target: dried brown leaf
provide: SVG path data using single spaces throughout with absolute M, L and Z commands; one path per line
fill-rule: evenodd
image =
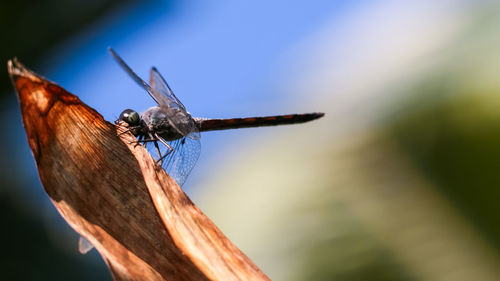
M 17 92 L 29 144 L 33 152 L 43 186 L 57 209 L 68 223 L 80 234 L 92 243 L 103 257 L 116 280 L 269 280 L 266 276 L 239 250 L 221 232 L 191 201 L 175 182 L 154 161 L 142 146 L 128 143 L 136 139 L 129 133 L 119 135 L 122 129 L 104 120 L 101 115 L 61 87 L 28 70 L 14 59 L 8 62 L 8 69 Z

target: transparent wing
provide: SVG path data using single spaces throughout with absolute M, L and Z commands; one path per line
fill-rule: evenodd
M 176 97 L 166 81 L 155 67 L 152 67 L 150 73 L 150 83 L 152 87 L 153 93 L 157 101 L 161 101 L 158 103 L 161 104 L 181 109 L 186 111 L 184 106 L 177 97 Z
M 81 254 L 85 254 L 91 250 L 91 249 L 95 247 L 86 239 L 84 237 L 80 236 L 78 245 L 79 251 Z
M 195 165 L 198 159 L 201 149 L 201 143 L 199 137 L 189 135 L 173 141 L 168 142 L 173 149 L 173 150 L 168 156 L 163 159 L 162 166 L 166 171 L 176 182 L 180 186 L 182 186 Z M 148 150 L 155 159 L 158 159 L 158 154 L 153 143 L 148 143 L 146 146 Z M 158 143 L 162 156 L 169 150 L 165 147 L 159 141 Z M 199 134 L 199 132 L 194 132 L 194 134 Z
M 137 83 L 146 90 L 149 94 L 159 105 L 164 104 L 165 100 L 158 100 L 155 95 L 153 90 L 150 85 L 149 85 L 136 74 L 123 60 L 112 48 L 109 48 L 109 51 L 113 57 L 119 64 L 126 73 Z
M 193 139 L 199 139 L 200 137 L 199 131 L 194 121 L 191 116 L 186 110 L 184 106 L 180 101 L 175 95 L 171 89 L 168 84 L 155 67 L 152 67 L 150 74 L 150 82 L 152 86 L 153 92 L 157 100 L 161 101 L 160 105 L 162 104 L 178 110 L 170 110 L 166 111 L 167 118 L 172 121 L 173 125 L 180 133 Z

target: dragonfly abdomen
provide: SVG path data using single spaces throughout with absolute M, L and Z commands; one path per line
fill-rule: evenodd
M 317 119 L 325 115 L 323 113 L 308 113 L 304 114 L 295 114 L 271 116 L 259 117 L 236 118 L 226 119 L 212 119 L 194 118 L 199 130 L 203 131 L 220 130 L 233 129 L 254 127 L 269 126 L 274 126 L 281 125 L 302 123 Z

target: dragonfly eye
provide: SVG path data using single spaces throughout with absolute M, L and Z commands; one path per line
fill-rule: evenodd
M 139 125 L 140 118 L 138 113 L 136 111 L 129 109 L 125 109 L 121 114 L 119 119 L 125 122 L 129 125 L 131 126 L 135 126 Z

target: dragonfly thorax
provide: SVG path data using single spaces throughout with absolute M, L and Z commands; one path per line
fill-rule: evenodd
M 142 130 L 147 134 L 156 134 L 168 141 L 179 139 L 185 136 L 189 133 L 189 126 L 194 126 L 189 122 L 193 122 L 191 116 L 177 108 L 171 107 L 163 107 L 155 106 L 150 108 L 141 114 L 141 125 L 143 126 Z M 175 122 L 171 121 L 175 119 Z

